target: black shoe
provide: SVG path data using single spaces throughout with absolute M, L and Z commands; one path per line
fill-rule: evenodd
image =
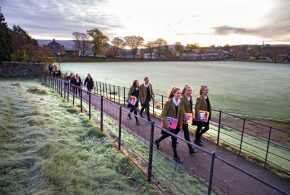
M 155 144 L 157 149 L 159 150 L 160 149 L 160 145 L 158 144 L 160 144 L 158 140 L 155 140 Z
M 148 118 L 148 121 L 151 122 L 151 120 L 152 119 Z
M 173 157 L 174 158 L 172 159 L 178 163 L 182 163 L 181 159 L 177 156 Z
M 203 144 L 203 142 L 204 141 L 200 140 L 200 143 Z
M 195 148 L 190 148 L 189 151 L 190 154 L 197 153 L 197 150 L 193 149 Z
M 140 117 L 143 118 L 144 118 L 142 114 L 143 113 L 140 113 Z
M 179 140 L 177 140 L 176 143 L 179 144 Z
M 195 144 L 201 147 L 203 146 L 202 143 L 201 143 L 198 141 L 194 141 Z
M 128 118 L 128 119 L 132 119 L 131 115 L 129 113 Z
M 139 126 L 140 125 L 139 121 L 136 121 L 136 125 Z

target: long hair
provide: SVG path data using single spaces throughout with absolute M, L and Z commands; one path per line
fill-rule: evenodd
M 201 96 L 203 93 L 204 89 L 208 87 L 207 85 L 202 85 L 200 89 L 200 92 L 199 92 Z
M 134 80 L 132 86 L 133 88 L 137 88 L 138 87 L 137 84 L 138 80 Z
M 172 98 L 173 96 L 174 98 L 174 94 L 179 90 L 181 89 L 176 87 L 175 87 L 174 86 L 168 96 L 168 99 Z
M 184 95 L 187 89 L 192 87 L 186 84 L 183 90 L 182 91 L 182 95 Z

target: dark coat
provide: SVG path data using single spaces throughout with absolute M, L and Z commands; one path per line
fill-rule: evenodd
M 88 76 L 85 80 L 84 84 L 87 88 L 88 89 L 93 89 L 94 85 L 94 82 L 92 78 L 89 79 Z

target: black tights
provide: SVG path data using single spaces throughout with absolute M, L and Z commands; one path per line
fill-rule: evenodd
M 132 104 L 130 111 L 131 112 L 127 115 L 130 117 L 132 112 L 134 112 L 134 114 L 137 115 L 137 106 L 133 105 Z M 138 122 L 138 120 L 137 116 L 135 116 L 136 121 Z M 137 105 L 139 104 L 137 103 L 136 103 Z
M 201 140 L 201 138 L 202 134 L 203 134 L 209 130 L 209 121 L 207 122 L 198 122 L 197 127 L 196 133 L 195 136 L 195 140 L 196 142 L 200 142 Z
M 160 138 L 156 140 L 160 143 L 163 140 L 170 136 L 171 136 L 172 143 L 172 147 L 174 155 L 174 157 L 175 157 L 179 156 L 177 154 L 177 139 L 176 137 L 171 135 L 164 131 L 162 131 L 162 134 Z M 180 129 L 178 126 L 176 129 L 172 130 L 170 130 L 170 132 L 176 135 L 179 133 Z
M 140 112 L 141 116 L 144 110 L 145 109 L 146 109 L 146 113 L 149 121 L 150 121 L 150 115 L 149 102 L 146 101 L 144 104 L 140 104 L 142 105 L 142 107 Z
M 184 139 L 189 142 L 191 142 L 189 134 L 189 131 L 188 124 L 183 124 L 183 127 L 182 128 L 184 132 Z M 187 144 L 190 150 L 191 148 L 192 150 L 192 146 L 189 144 Z

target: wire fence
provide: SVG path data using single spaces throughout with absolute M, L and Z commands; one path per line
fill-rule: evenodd
M 96 120 L 100 127 L 101 131 L 107 131 L 116 140 L 119 151 L 124 149 L 133 156 L 135 162 L 139 167 L 147 176 L 148 181 L 155 183 L 163 192 L 171 194 L 212 194 L 219 193 L 220 189 L 224 193 L 231 194 L 242 193 L 251 194 L 253 189 L 246 188 L 248 185 L 258 184 L 259 188 L 255 189 L 255 193 L 273 192 L 283 194 L 287 194 L 286 192 L 266 181 L 235 165 L 221 157 L 214 152 L 210 152 L 187 141 L 181 137 L 170 132 L 164 129 L 153 122 L 150 122 L 136 115 L 131 115 L 140 121 L 138 128 L 132 121 L 127 119 L 129 112 L 122 104 L 126 105 L 126 89 L 121 87 L 101 84 L 102 90 L 96 87 L 95 91 L 91 93 L 79 87 L 70 84 L 61 79 L 49 77 L 45 77 L 44 82 L 46 86 L 50 87 L 60 94 L 60 96 L 69 101 L 80 108 L 81 112 L 87 112 L 90 119 Z M 154 146 L 154 141 L 161 131 L 165 131 L 172 136 L 176 137 L 178 140 L 186 145 L 190 144 L 204 154 L 203 159 L 203 163 L 197 163 L 188 169 L 188 167 L 178 164 L 173 161 L 169 157 Z M 222 172 L 226 170 L 234 175 L 238 174 L 239 178 L 223 178 Z M 241 179 L 246 182 L 241 183 L 244 192 L 238 191 L 233 187 L 235 182 L 239 182 Z M 221 138 L 223 136 L 216 134 Z

